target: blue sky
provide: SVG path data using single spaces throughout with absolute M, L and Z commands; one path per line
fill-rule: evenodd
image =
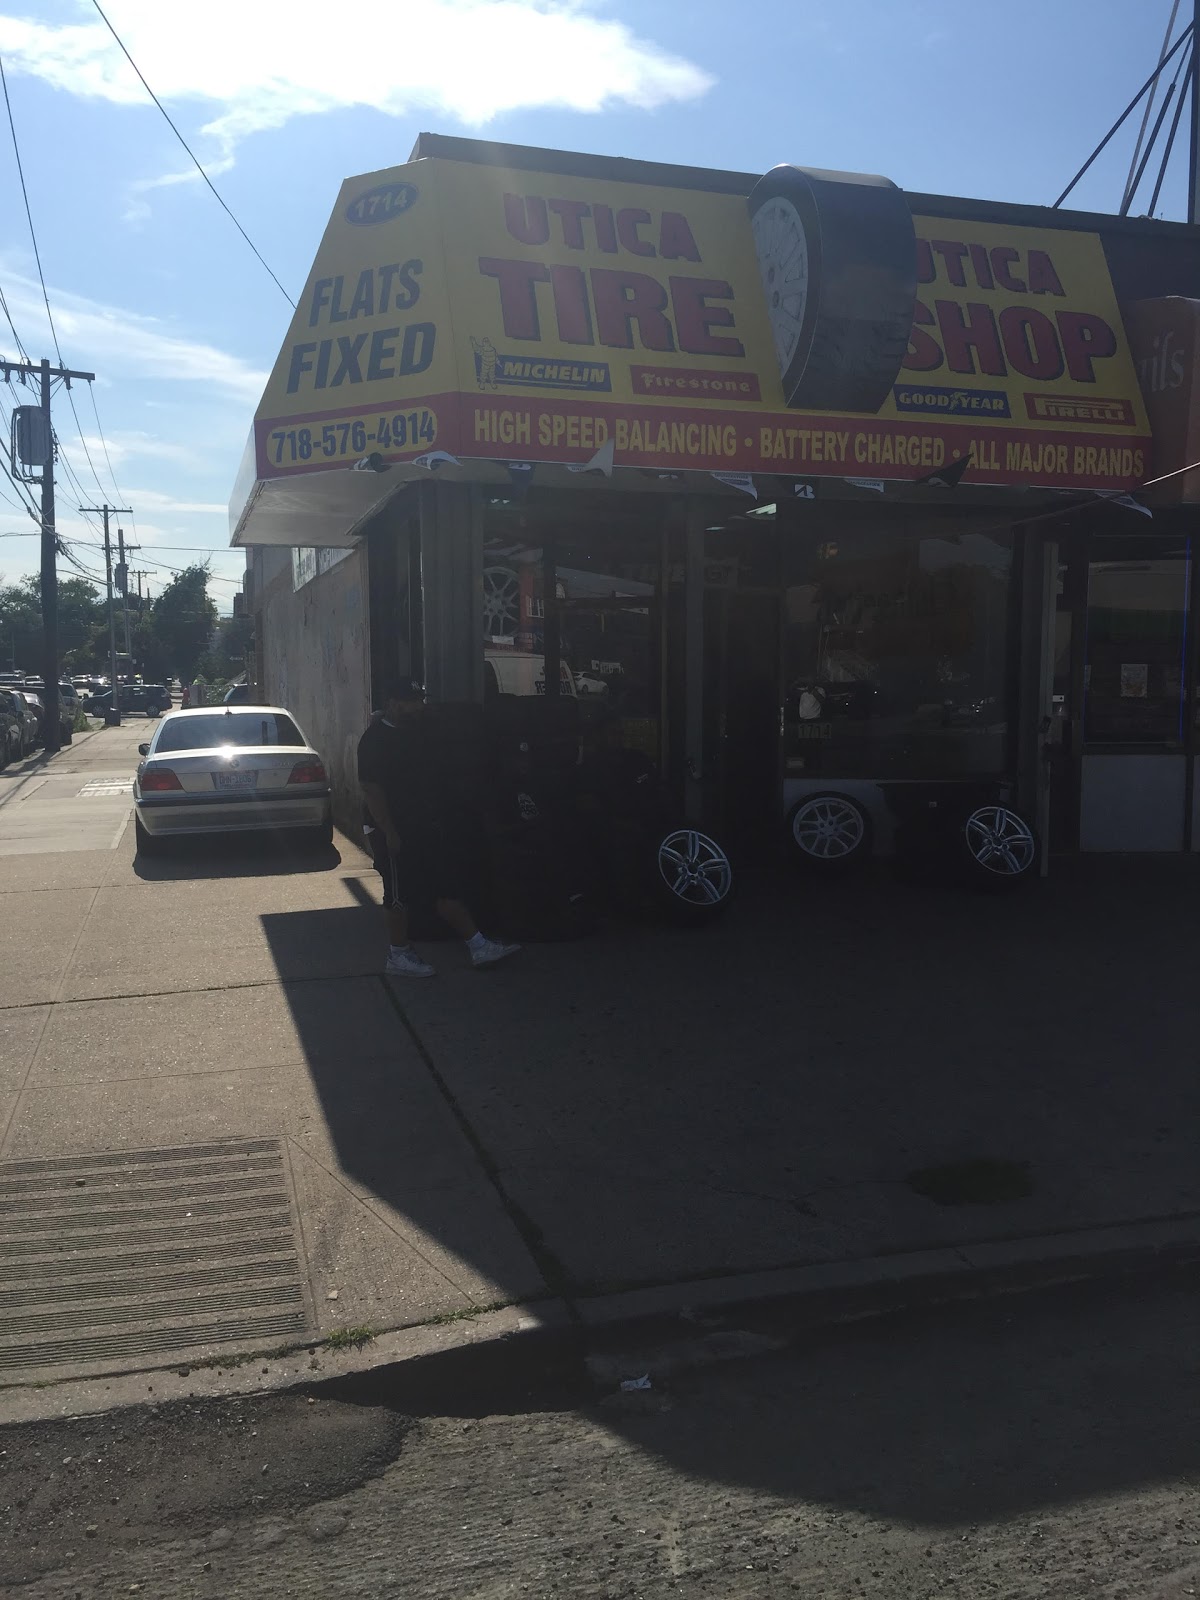
M 230 205 L 291 294 L 298 295 L 343 176 L 404 161 L 420 129 L 757 172 L 780 162 L 885 174 L 905 188 L 1049 205 L 1156 63 L 1172 0 L 1011 0 L 1002 8 L 967 0 L 763 0 L 439 0 L 341 10 L 307 0 L 112 0 L 104 9 Z M 98 373 L 95 396 L 115 479 L 109 474 L 88 395 L 76 390 L 79 423 L 100 480 L 96 483 L 65 395 L 55 401 L 55 423 L 69 463 L 90 499 L 131 505 L 150 588 L 212 548 L 212 596 L 226 612 L 244 559 L 228 549 L 227 502 L 260 389 L 286 331 L 290 308 L 200 180 L 87 0 L 0 0 L 0 42 L 50 298 L 66 363 Z M 6 126 L 0 122 L 0 279 L 22 341 L 33 356 L 53 355 Z M 1071 198 L 1084 209 L 1116 211 L 1133 150 L 1132 122 Z M 59 527 L 84 565 L 99 572 L 95 529 L 76 515 L 77 495 L 61 474 Z M 7 582 L 37 568 L 36 537 L 0 537 L 0 573 Z M 1183 216 L 1186 140 L 1157 214 Z M 0 533 L 34 531 L 0 478 Z M 15 355 L 7 325 L 0 324 L 0 354 Z

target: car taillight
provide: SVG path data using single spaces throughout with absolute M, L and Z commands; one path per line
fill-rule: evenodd
M 142 793 L 153 792 L 178 791 L 183 787 L 176 773 L 168 768 L 154 768 L 143 773 L 139 781 Z
M 314 758 L 295 763 L 287 781 L 289 785 L 296 784 L 324 784 L 328 781 L 326 771 L 322 763 Z

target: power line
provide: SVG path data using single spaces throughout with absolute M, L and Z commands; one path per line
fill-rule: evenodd
M 39 279 L 55 351 L 60 368 L 65 365 L 51 308 L 32 214 L 2 57 L 0 55 L 0 77 L 26 215 Z M 84 450 L 98 487 L 102 487 L 80 425 L 69 378 L 64 379 L 71 408 Z
M 97 0 L 92 0 L 95 8 L 144 87 L 190 158 L 206 184 L 294 311 L 296 304 L 250 238 L 228 205 L 217 190 L 200 162 L 152 89 Z
M 1148 90 L 1155 84 L 1172 58 L 1193 36 L 1193 25 L 1189 23 L 1172 46 L 1161 55 L 1158 66 L 1142 86 L 1054 203 L 1051 209 L 1056 209 L 1060 207 L 1129 117 Z
M 103 429 L 101 424 L 95 395 L 94 384 L 88 384 L 88 391 L 91 402 L 101 444 L 111 480 L 118 500 L 123 498 L 116 480 Z
M 23 198 L 38 274 L 56 353 L 60 366 L 64 365 L 48 297 L 21 158 L 2 57 L 0 55 L 0 83 L 2 87 Z
M 19 354 L 28 359 L 28 354 L 16 330 L 3 290 L 0 288 L 0 304 L 16 345 Z

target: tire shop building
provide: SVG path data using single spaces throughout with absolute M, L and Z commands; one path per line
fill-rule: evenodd
M 903 192 L 884 179 L 780 167 L 761 177 L 421 135 L 408 164 L 345 181 L 258 412 L 231 505 L 232 544 L 246 548 L 261 690 L 294 711 L 327 759 L 342 820 L 356 816 L 355 746 L 385 675 L 420 677 L 432 702 L 528 695 L 576 699 L 580 719 L 650 758 L 682 808 L 745 854 L 784 831 L 815 866 L 895 848 L 933 826 L 965 844 L 965 815 L 988 807 L 975 846 L 1006 873 L 1034 860 L 1020 817 L 1056 852 L 1200 849 L 1192 500 L 1200 498 L 1194 407 L 1200 228 Z

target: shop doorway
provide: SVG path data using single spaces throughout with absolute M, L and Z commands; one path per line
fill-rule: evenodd
M 1189 635 L 1196 577 L 1190 538 L 1153 534 L 1136 536 L 1086 535 L 1065 551 L 1059 570 L 1053 710 L 1061 734 L 1051 762 L 1051 849 L 1090 852 L 1172 852 L 1195 848 L 1195 669 Z
M 707 591 L 705 629 L 709 669 L 705 697 L 708 726 L 705 748 L 715 750 L 719 813 L 724 835 L 743 859 L 764 859 L 776 846 L 780 828 L 781 747 L 780 740 L 780 602 L 777 594 L 727 588 Z

